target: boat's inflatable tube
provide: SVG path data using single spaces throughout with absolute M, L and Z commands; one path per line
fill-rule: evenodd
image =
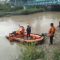
M 44 37 L 37 34 L 30 34 L 31 38 L 31 39 L 28 40 L 27 38 L 27 34 L 25 32 L 24 37 L 25 35 L 26 39 L 22 38 L 18 36 L 19 37 L 15 36 L 12 36 L 10 33 L 10 35 L 6 37 L 10 42 L 15 42 L 16 41 L 25 43 L 23 42 L 28 43 L 37 42 L 35 43 L 39 42 L 42 43 L 44 39 Z

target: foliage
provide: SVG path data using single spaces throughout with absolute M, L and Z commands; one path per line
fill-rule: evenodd
M 60 51 L 59 50 L 55 50 L 54 52 L 54 56 L 53 60 L 60 60 Z
M 39 11 L 40 9 L 40 11 L 45 9 L 46 8 L 42 7 L 37 6 L 39 7 L 35 6 L 30 6 L 26 7 L 26 9 L 25 11 L 23 7 L 16 7 L 16 6 L 12 8 L 11 7 L 10 5 L 6 3 L 7 4 L 0 4 L 0 11 L 4 12 L 8 12 L 17 11 L 17 13 L 20 9 L 20 12 L 25 12 L 24 13 L 30 12 Z M 22 11 L 22 10 L 23 10 L 24 11 Z
M 42 50 L 41 50 L 34 45 L 34 43 L 31 43 L 33 44 L 29 44 L 27 47 L 26 45 L 26 49 L 23 53 L 22 60 L 35 60 L 40 59 L 44 59 L 45 55 L 44 51 Z
M 0 11 L 10 11 L 10 9 L 11 9 L 9 4 L 0 4 Z

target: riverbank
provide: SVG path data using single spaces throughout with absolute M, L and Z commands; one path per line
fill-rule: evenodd
M 42 11 L 38 10 L 32 11 L 25 10 L 20 12 L 19 11 L 17 12 L 0 12 L 0 17 L 9 16 L 16 16 L 23 15 L 27 15 L 39 13 L 46 13 L 50 12 L 48 13 L 53 12 L 51 13 L 58 12 L 59 14 L 60 11 Z
M 0 17 L 4 16 L 8 15 L 6 16 L 11 15 L 27 15 L 39 12 L 46 12 L 50 11 L 48 12 L 53 11 L 53 12 L 56 11 L 60 11 L 60 7 L 59 9 L 60 5 L 56 5 L 44 6 L 26 6 L 20 7 L 12 6 L 12 7 L 8 4 L 0 4 Z
M 46 10 L 43 8 L 38 8 L 40 9 L 34 8 L 31 8 L 27 9 L 23 10 L 25 9 L 19 9 L 14 11 L 10 11 L 6 12 L 8 11 L 2 12 L 1 10 L 0 14 L 0 18 L 1 16 L 12 15 L 26 15 L 35 13 L 40 12 L 44 12 Z

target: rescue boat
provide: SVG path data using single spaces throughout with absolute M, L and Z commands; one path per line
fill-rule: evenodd
M 40 35 L 36 34 L 32 34 L 31 32 L 29 39 L 27 39 L 27 33 L 24 33 L 24 36 L 21 37 L 20 35 L 14 36 L 14 35 L 10 33 L 8 37 L 7 35 L 6 37 L 10 42 L 14 42 L 27 43 L 34 43 L 32 42 L 39 43 L 43 43 L 44 41 L 44 37 Z

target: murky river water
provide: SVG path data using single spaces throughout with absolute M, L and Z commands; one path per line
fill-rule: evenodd
M 32 29 L 32 33 L 40 34 L 43 33 L 47 33 L 51 22 L 52 22 L 56 25 L 54 26 L 58 26 L 58 22 L 60 21 L 60 12 L 42 12 L 44 13 L 39 13 L 28 15 L 12 16 L 2 17 L 0 17 L 0 60 L 16 60 L 16 58 L 18 58 L 19 53 L 19 49 L 17 45 L 15 44 L 11 45 L 7 39 L 4 37 L 7 35 L 11 32 L 17 30 L 19 27 L 19 25 L 23 25 L 25 28 L 25 30 L 28 24 L 30 25 Z

